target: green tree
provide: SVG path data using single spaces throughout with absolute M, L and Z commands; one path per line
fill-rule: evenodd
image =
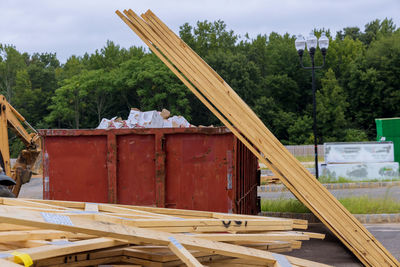
M 303 115 L 305 116 L 300 117 L 291 125 L 290 125 L 288 129 L 289 141 L 288 143 L 293 145 L 308 144 L 312 144 L 314 139 L 313 138 L 313 134 L 312 129 L 313 121 L 311 117 L 307 115 Z
M 38 105 L 43 101 L 42 96 L 42 92 L 40 88 L 32 88 L 32 84 L 27 69 L 22 69 L 17 72 L 16 77 L 16 83 L 14 89 L 14 100 L 13 105 L 24 118 L 33 125 L 35 125 L 43 119 L 41 114 L 37 111 Z
M 79 75 L 80 85 L 84 91 L 88 92 L 87 99 L 87 106 L 90 113 L 86 115 L 90 118 L 89 122 L 83 126 L 88 127 L 95 127 L 101 120 L 106 113 L 112 103 L 111 98 L 112 86 L 112 82 L 110 74 L 102 69 L 97 70 L 84 71 Z M 96 115 L 96 119 L 90 119 L 94 116 L 90 116 L 91 112 Z
M 190 118 L 190 107 L 187 95 L 189 91 L 163 63 L 156 57 L 152 53 L 139 59 L 132 59 L 121 67 L 127 68 L 123 74 L 128 75 L 124 78 L 124 82 L 127 86 L 126 88 L 132 88 L 136 91 L 138 103 L 141 110 L 159 110 L 166 108 L 170 110 L 172 114 L 178 114 Z M 132 105 L 129 108 L 136 106 Z
M 288 34 L 282 36 L 276 33 L 270 33 L 268 40 L 268 45 L 266 51 L 266 61 L 264 62 L 267 73 L 266 77 L 262 85 L 262 95 L 269 91 L 268 95 L 273 94 L 275 99 L 280 102 L 284 110 L 300 112 L 306 109 L 307 106 L 311 99 L 311 76 L 309 71 L 304 71 L 299 64 L 299 58 L 296 50 L 294 46 L 295 37 Z M 270 78 L 276 76 L 274 80 L 278 81 L 280 85 L 278 92 L 271 82 Z M 304 57 L 304 64 L 309 65 L 309 57 Z
M 32 99 L 34 106 L 29 112 L 28 118 L 33 117 L 31 124 L 35 126 L 39 123 L 42 123 L 43 118 L 49 114 L 48 107 L 55 90 L 58 88 L 58 83 L 57 74 L 59 71 L 61 66 L 55 54 L 51 53 L 34 53 L 27 61 L 27 72 L 29 76 L 31 87 L 19 92 L 27 95 L 21 98 L 22 99 L 35 95 Z M 24 101 L 19 100 L 15 107 L 17 110 L 24 107 Z
M 203 21 L 198 21 L 195 28 L 191 26 L 187 23 L 183 24 L 180 28 L 179 34 L 183 41 L 184 41 L 202 57 L 204 57 L 216 50 L 228 50 L 235 49 L 236 42 L 238 41 L 238 36 L 234 34 L 233 30 L 227 30 L 227 25 L 223 21 L 219 20 L 213 22 L 209 22 L 207 20 Z
M 46 117 L 46 121 L 49 123 L 55 124 L 62 127 L 65 126 L 74 128 L 79 129 L 81 125 L 81 119 L 84 111 L 87 106 L 87 98 L 89 93 L 86 86 L 81 86 L 84 82 L 81 75 L 76 75 L 69 79 L 64 80 L 63 84 L 60 88 L 56 89 L 55 94 L 52 98 L 52 103 L 49 107 L 51 113 Z
M 326 54 L 326 64 L 328 69 L 331 68 L 335 73 L 341 85 L 344 86 L 343 81 L 344 77 L 348 77 L 351 66 L 358 57 L 365 54 L 365 47 L 360 40 L 354 40 L 346 36 L 343 40 L 330 40 L 327 56 Z
M 342 30 L 337 32 L 336 39 L 341 40 L 342 40 L 347 37 L 353 40 L 359 40 L 362 35 L 362 33 L 359 27 L 346 27 Z
M 340 86 L 332 69 L 329 69 L 322 80 L 322 88 L 316 92 L 318 130 L 319 140 L 319 144 L 328 141 L 338 141 L 343 139 L 345 130 L 347 126 L 347 121 L 345 116 L 348 105 L 343 89 Z
M 275 100 L 271 97 L 262 96 L 255 101 L 254 111 L 260 118 L 269 129 L 282 143 L 286 144 L 290 144 L 290 134 L 287 130 L 296 123 L 297 117 L 295 113 L 291 112 L 286 112 L 277 104 Z
M 18 70 L 26 68 L 26 64 L 25 61 L 27 57 L 27 54 L 21 54 L 17 51 L 15 47 L 11 45 L 6 45 L 0 44 L 0 92 L 7 98 L 8 102 L 13 103 L 14 88 L 16 81 L 16 77 Z
M 393 117 L 400 116 L 400 107 L 398 104 L 400 101 L 400 96 L 399 92 L 400 84 L 398 77 L 400 77 L 400 32 L 398 31 L 389 36 L 384 36 L 371 43 L 364 57 L 360 57 L 352 64 L 350 74 L 347 80 L 348 90 L 348 100 L 352 108 L 350 114 L 357 127 L 365 130 L 370 138 L 376 135 L 374 119 L 382 117 Z
M 377 19 L 365 25 L 365 33 L 361 36 L 360 40 L 367 45 L 369 45 L 375 40 L 382 37 L 389 36 L 395 31 L 396 27 L 392 19 L 389 19 L 385 18 L 382 22 L 378 19 Z

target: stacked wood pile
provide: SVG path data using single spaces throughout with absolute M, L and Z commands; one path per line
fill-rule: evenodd
M 195 95 L 207 108 L 231 130 L 233 134 L 257 156 L 260 162 L 266 165 L 295 196 L 313 212 L 360 260 L 365 266 L 400 266 L 400 264 L 364 226 L 322 185 L 315 178 L 279 141 L 269 130 L 249 107 L 221 77 L 155 15 L 150 10 L 139 16 L 131 10 L 126 10 L 122 13 L 116 12 L 120 17 L 149 47 L 166 65 Z
M 110 204 L 24 199 L 16 199 L 0 198 L 0 266 L 43 266 L 97 266 L 103 264 L 128 264 L 136 266 L 203 266 L 260 266 L 327 266 L 315 262 L 279 254 L 276 252 L 285 252 L 300 248 L 302 241 L 317 238 L 322 239 L 325 235 L 293 230 L 296 229 L 303 230 L 307 228 L 307 221 L 277 218 L 171 209 Z

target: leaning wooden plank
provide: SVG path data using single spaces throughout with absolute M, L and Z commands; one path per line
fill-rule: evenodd
M 207 66 L 198 68 L 201 62 L 196 54 L 184 60 L 174 61 L 174 57 L 180 57 L 190 50 L 180 39 L 179 44 L 175 49 L 180 50 L 179 46 L 187 51 L 181 51 L 177 54 L 171 56 L 175 51 L 170 49 L 174 44 L 169 43 L 169 50 L 163 50 L 162 43 L 156 43 L 157 47 L 165 54 L 170 54 L 169 60 L 175 64 L 181 64 L 178 69 L 191 79 L 192 83 L 200 87 L 208 97 L 212 96 L 212 102 L 218 108 L 231 120 L 260 151 L 269 156 L 268 161 L 256 152 L 255 154 L 284 180 L 286 186 L 322 220 L 364 263 L 372 265 L 382 264 L 387 265 L 397 265 L 398 263 L 369 232 L 328 193 L 324 192 L 308 172 L 290 155 L 247 106 L 223 81 L 220 77 Z M 127 12 L 131 24 L 141 33 L 145 31 L 148 37 L 155 34 L 129 12 Z M 195 62 L 191 70 L 198 73 L 185 72 L 188 62 Z M 149 42 L 154 43 L 158 42 L 156 37 Z M 253 147 L 248 143 L 244 143 L 251 149 Z M 325 202 L 331 203 L 325 208 Z M 212 72 L 204 74 L 207 69 Z M 244 136 L 239 135 L 241 141 Z M 237 113 L 237 108 L 242 109 Z M 170 41 L 173 36 L 169 35 Z M 219 85 L 214 88 L 213 84 Z M 215 83 L 211 79 L 216 79 Z M 129 27 L 133 27 L 127 23 Z
M 346 216 L 347 214 L 349 218 L 344 217 L 338 219 L 337 212 L 333 211 L 331 206 L 329 210 L 325 207 L 318 211 L 313 204 L 317 203 L 317 204 L 326 202 L 330 203 L 329 198 L 330 194 L 328 193 L 326 200 L 319 198 L 318 200 L 318 194 L 316 199 L 309 202 L 308 201 L 308 205 L 318 212 L 325 215 L 330 221 L 335 223 L 338 229 L 345 234 L 341 235 L 338 232 L 338 237 L 343 239 L 347 238 L 351 240 L 349 241 L 356 246 L 350 248 L 361 256 L 366 256 L 372 265 L 377 264 L 379 261 L 383 264 L 391 264 L 389 261 L 393 259 L 395 263 L 396 261 L 392 256 L 390 259 L 390 253 L 389 255 L 385 255 L 386 251 L 378 242 L 375 247 L 374 240 L 370 237 L 374 238 L 367 232 L 363 232 L 362 225 L 355 220 L 351 214 L 349 214 L 332 196 L 332 206 L 335 207 L 336 203 L 339 211 L 341 211 Z M 282 151 L 279 146 L 279 142 L 271 143 L 268 145 L 264 145 L 268 142 L 265 142 L 265 144 L 260 143 L 259 147 L 263 152 L 268 151 L 268 147 L 273 147 L 273 145 L 277 145 L 278 150 L 274 151 L 278 163 L 289 162 L 287 165 L 292 168 L 285 169 L 286 175 L 293 176 L 292 178 L 295 179 L 294 172 L 301 173 L 304 171 L 305 176 L 307 176 L 305 169 L 292 163 L 297 161 L 290 162 L 290 155 L 285 155 Z M 276 141 L 273 136 L 265 136 L 265 134 L 269 132 L 264 130 L 256 127 L 262 125 L 258 125 L 250 124 L 254 121 L 257 121 L 257 118 L 250 118 L 246 121 L 241 120 L 240 122 L 245 126 L 240 128 L 244 133 L 248 129 L 252 129 L 252 131 L 246 133 L 246 136 L 250 136 L 249 140 L 255 140 L 254 144 L 258 141 L 257 138 L 258 135 L 262 137 L 267 141 L 271 141 L 271 140 L 267 139 L 272 137 L 272 142 L 273 141 Z M 230 97 L 236 97 L 236 100 L 239 100 L 239 102 L 235 102 L 232 106 L 240 106 L 240 99 L 232 90 L 224 84 L 226 91 L 224 92 L 231 92 Z M 248 108 L 244 103 L 242 112 L 236 114 L 237 117 L 245 117 L 244 113 Z M 312 184 L 309 186 L 302 189 L 306 191 L 314 185 L 314 189 L 319 190 L 318 184 Z M 296 196 L 307 203 L 307 199 L 303 195 L 300 194 Z M 349 225 L 360 228 L 353 231 L 350 229 Z M 363 240 L 359 238 L 360 234 L 358 233 L 365 234 L 365 239 Z M 299 188 L 303 186 L 300 180 L 295 188 Z M 225 106 L 229 106 L 225 100 L 223 103 Z M 195 61 L 195 58 L 191 57 L 190 61 Z M 347 224 L 341 222 L 347 220 Z M 282 168 L 279 168 L 279 171 L 282 171 Z M 211 83 L 205 84 L 209 86 Z M 235 113 L 230 110 L 233 115 Z M 313 198 L 312 194 L 309 198 Z M 378 254 L 374 252 L 378 250 Z M 213 92 L 217 92 L 218 91 L 213 90 Z M 366 251 L 371 253 L 365 253 Z M 286 160 L 285 162 L 281 159 Z M 181 43 L 180 46 L 183 47 Z M 197 78 L 199 76 L 194 76 Z M 209 75 L 210 77 L 213 75 Z M 312 191 L 309 193 L 313 193 Z M 220 90 L 223 91 L 224 89 Z M 256 134 L 253 133 L 256 132 Z
M 0 206 L 0 220 L 3 222 L 49 229 L 74 232 L 105 237 L 109 237 L 121 240 L 125 240 L 131 243 L 140 244 L 144 242 L 159 245 L 168 245 L 170 242 L 169 238 L 173 237 L 187 248 L 206 252 L 259 261 L 267 263 L 272 266 L 276 263 L 276 259 L 268 252 L 219 242 L 185 236 L 181 236 L 177 235 L 134 227 L 110 223 L 101 222 L 90 220 L 86 218 L 71 217 L 58 214 L 54 214 L 42 213 L 31 211 L 20 212 L 4 206 Z M 292 257 L 288 257 L 289 261 L 296 265 L 299 262 L 304 262 L 304 260 Z M 317 263 L 305 261 L 309 264 L 303 266 L 311 266 Z
M 238 134 L 234 127 L 229 127 L 229 124 L 219 112 L 214 109 L 212 105 L 208 103 L 202 95 L 198 92 L 196 90 L 191 84 L 187 82 L 179 72 L 159 53 L 157 49 L 156 49 L 147 41 L 142 32 L 136 30 L 122 14 L 117 11 L 117 13 L 128 25 L 133 30 L 137 33 L 150 48 L 156 55 L 160 57 L 165 64 L 180 78 L 185 85 L 189 87 L 192 91 L 210 110 L 223 122 L 228 125 L 228 126 L 231 130 L 231 131 L 237 135 Z M 244 143 L 248 142 L 244 138 L 239 136 L 239 139 Z M 174 210 L 175 214 L 180 214 L 182 213 L 178 210 Z M 297 228 L 306 229 L 306 226 L 301 226 Z M 193 211 L 193 216 L 198 214 L 196 213 L 198 212 Z M 170 208 L 167 212 L 171 212 Z
M 184 247 L 174 237 L 169 237 L 170 242 L 168 246 L 172 252 L 180 258 L 187 266 L 194 267 L 202 267 L 203 265 Z
M 218 80 L 215 80 L 214 83 L 211 81 L 203 80 L 203 84 L 201 83 L 198 85 L 202 85 L 206 84 L 208 87 L 212 87 L 213 84 L 218 84 Z M 176 61 L 179 62 L 176 64 L 183 64 L 182 62 L 185 62 L 183 61 L 182 60 L 181 58 L 180 61 Z M 177 44 L 176 48 L 177 47 L 179 50 L 179 45 L 180 45 L 182 44 Z M 190 73 L 185 73 L 185 75 L 190 75 Z M 131 15 L 132 15 L 132 12 L 128 13 Z M 237 114 L 239 118 L 239 116 L 241 114 Z M 201 81 L 201 79 L 197 79 L 200 81 Z M 196 59 L 195 57 L 194 60 Z M 208 75 L 211 76 L 213 75 Z M 165 50 L 167 51 L 169 50 Z M 167 53 L 169 52 L 165 52 Z M 191 59 L 193 59 L 192 57 Z M 233 104 L 232 106 L 234 106 Z M 181 53 L 182 55 L 182 52 Z

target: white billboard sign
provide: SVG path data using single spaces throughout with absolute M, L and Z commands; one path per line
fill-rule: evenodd
M 394 147 L 392 142 L 364 142 L 362 143 L 324 143 L 325 159 L 325 163 L 346 163 L 369 162 L 394 162 Z

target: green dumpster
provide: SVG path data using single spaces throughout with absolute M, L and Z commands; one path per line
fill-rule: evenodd
M 377 132 L 377 141 L 381 141 L 383 137 L 385 141 L 392 141 L 394 145 L 394 155 L 395 161 L 396 161 L 400 163 L 400 118 L 381 118 L 379 119 L 375 119 Z

